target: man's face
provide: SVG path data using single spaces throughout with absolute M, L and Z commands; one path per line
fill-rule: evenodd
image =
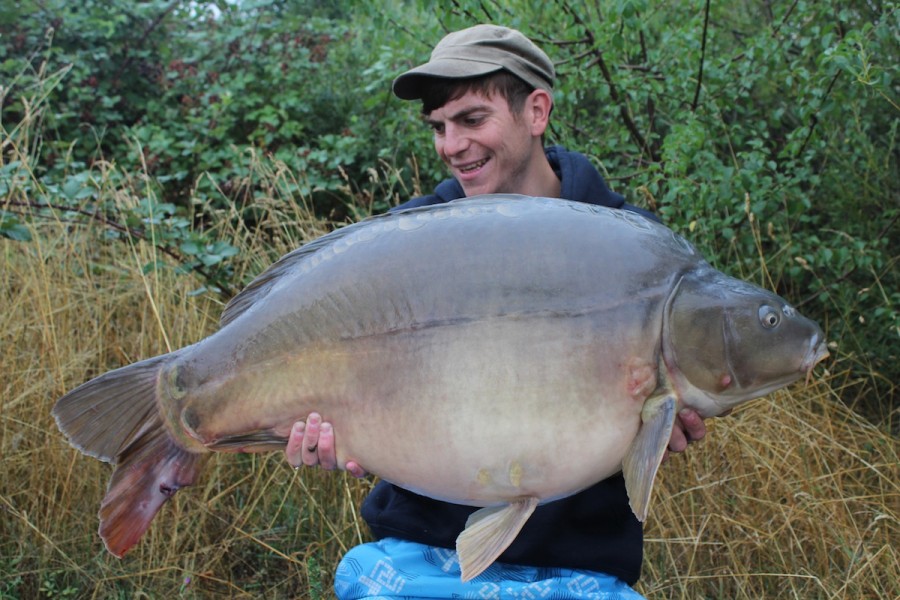
M 491 193 L 528 193 L 528 174 L 536 149 L 542 148 L 538 138 L 537 144 L 527 120 L 512 114 L 505 98 L 495 92 L 490 98 L 476 92 L 468 92 L 459 99 L 451 101 L 427 115 L 425 120 L 433 128 L 435 149 L 468 196 Z

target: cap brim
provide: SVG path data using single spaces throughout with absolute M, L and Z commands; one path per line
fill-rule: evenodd
M 422 98 L 427 84 L 435 79 L 457 79 L 477 77 L 501 70 L 505 68 L 495 63 L 458 59 L 438 59 L 410 70 L 397 77 L 392 84 L 392 91 L 398 97 L 404 100 L 413 100 Z

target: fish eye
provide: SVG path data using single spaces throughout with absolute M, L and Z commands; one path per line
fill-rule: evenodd
M 776 327 L 780 322 L 780 316 L 778 311 L 767 305 L 762 305 L 759 309 L 758 313 L 760 322 L 764 328 L 769 329 Z

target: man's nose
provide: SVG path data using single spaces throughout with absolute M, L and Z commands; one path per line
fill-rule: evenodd
M 444 153 L 449 156 L 456 155 L 466 150 L 469 144 L 469 140 L 463 131 L 456 127 L 448 126 L 445 130 L 443 145 Z

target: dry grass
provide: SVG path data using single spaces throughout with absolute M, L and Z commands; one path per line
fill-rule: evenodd
M 222 305 L 213 297 L 190 295 L 198 282 L 167 269 L 141 272 L 156 254 L 149 244 L 106 243 L 101 225 L 73 227 L 61 220 L 43 220 L 29 244 L 0 240 L 3 267 L 0 272 L 2 355 L 0 517 L 0 598 L 71 597 L 95 598 L 330 597 L 331 574 L 342 552 L 367 537 L 356 507 L 371 483 L 315 472 L 295 474 L 278 455 L 216 456 L 196 487 L 185 490 L 163 509 L 143 541 L 122 561 L 106 554 L 97 535 L 96 514 L 110 468 L 69 448 L 49 415 L 53 403 L 63 392 L 107 369 L 196 341 L 214 329 Z M 712 425 L 708 439 L 665 465 L 648 522 L 644 576 L 638 588 L 650 598 L 755 598 L 892 599 L 900 597 L 900 459 L 897 439 L 851 412 L 837 398 L 840 377 L 826 375 L 805 388 L 778 393 Z M 271 191 L 261 203 L 268 217 L 269 243 L 281 251 L 325 230 L 305 209 L 279 200 L 278 186 L 292 176 L 273 167 L 266 173 Z M 242 268 L 258 272 L 271 256 L 258 237 L 234 227 L 222 232 L 245 250 Z M 102 192 L 120 203 L 135 201 L 127 188 Z
M 675 457 L 664 469 L 647 533 L 647 550 L 643 588 L 650 598 L 900 598 L 900 552 L 895 545 L 900 538 L 900 457 L 897 440 L 846 408 L 823 379 L 810 388 L 779 392 L 755 403 L 733 416 L 713 422 L 707 439 L 684 456 Z

